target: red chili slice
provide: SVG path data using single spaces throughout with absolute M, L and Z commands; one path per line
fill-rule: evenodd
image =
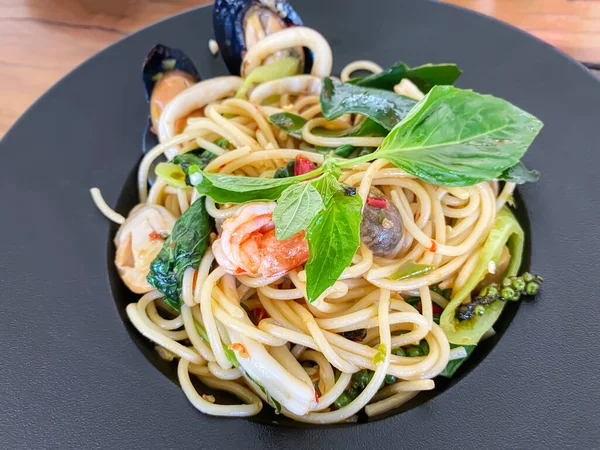
M 317 391 L 315 391 L 315 402 L 318 403 L 319 403 L 319 397 Z
M 298 155 L 295 159 L 294 168 L 294 175 L 296 176 L 305 174 L 311 172 L 317 168 L 313 162 L 306 158 L 302 156 Z
M 377 197 L 373 196 L 368 196 L 367 199 L 367 204 L 375 208 L 380 209 L 385 209 L 387 206 L 387 200 L 384 198 Z
M 149 233 L 149 238 L 153 241 L 162 238 L 161 234 L 160 234 L 155 231 L 151 231 L 153 232 Z
M 435 314 L 440 314 L 444 311 L 443 310 L 441 307 L 434 303 L 432 303 L 432 312 Z M 422 313 L 422 304 L 423 303 L 419 302 L 416 304 L 418 311 Z
M 432 241 L 431 247 L 429 249 L 430 252 L 435 253 L 437 250 L 437 245 L 436 241 L 432 240 L 431 243 Z

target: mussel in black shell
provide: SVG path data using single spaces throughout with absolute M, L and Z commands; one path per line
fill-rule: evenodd
M 223 58 L 231 74 L 245 76 L 248 74 L 240 73 L 243 59 L 247 50 L 264 37 L 291 26 L 303 26 L 302 20 L 287 0 L 216 0 L 213 12 L 213 24 L 215 36 Z M 304 48 L 293 48 L 275 53 L 265 60 L 264 65 L 285 57 L 294 57 L 300 60 L 300 71 L 304 71 L 306 57 Z
M 166 104 L 181 92 L 199 81 L 199 74 L 191 60 L 183 51 L 165 46 L 158 43 L 149 53 L 144 62 L 143 69 L 143 79 L 146 91 L 146 97 L 150 107 L 150 119 L 152 131 L 156 133 L 159 118 Z

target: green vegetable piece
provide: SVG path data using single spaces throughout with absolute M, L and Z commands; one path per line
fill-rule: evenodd
M 335 155 L 340 157 L 347 158 L 354 152 L 355 148 L 354 146 L 346 144 L 338 147 L 334 149 L 334 153 Z
M 337 180 L 337 175 L 331 174 L 328 173 L 314 180 L 309 181 L 315 188 L 319 193 L 322 199 L 326 208 L 328 206 L 330 201 L 334 195 L 342 190 L 342 186 Z
M 309 302 L 313 302 L 328 288 L 334 284 L 344 270 L 350 263 L 360 244 L 359 233 L 360 229 L 362 202 L 359 195 L 347 195 L 342 191 L 337 191 L 330 199 L 325 199 L 323 192 L 319 191 L 324 199 L 326 207 L 311 223 L 308 229 L 306 237 L 309 245 L 309 259 L 305 267 L 307 279 L 307 295 Z
M 277 169 L 274 175 L 274 178 L 282 178 L 293 177 L 294 175 L 294 171 L 295 161 L 293 160 L 291 161 L 290 161 L 284 166 Z
M 416 104 L 415 100 L 398 95 L 392 92 L 376 89 L 362 87 L 340 82 L 329 78 L 324 78 L 320 98 L 323 115 L 329 120 L 333 120 L 347 113 L 355 113 L 364 115 L 380 125 L 387 130 L 390 130 L 403 119 Z
M 452 289 L 450 288 L 442 290 L 437 284 L 430 289 L 437 293 L 443 297 L 447 300 L 450 300 Z
M 158 177 L 162 179 L 171 186 L 182 189 L 188 187 L 185 181 L 186 175 L 180 166 L 175 164 L 169 163 L 160 163 L 155 167 L 155 172 Z
M 307 228 L 316 215 L 320 213 L 324 208 L 323 202 L 319 193 L 312 184 L 305 182 L 289 186 L 281 195 L 273 214 L 273 221 L 275 225 L 277 240 L 284 240 Z
M 160 252 L 151 263 L 147 281 L 158 290 L 164 294 L 164 301 L 178 311 L 181 304 L 181 288 L 183 275 L 188 266 L 196 269 L 210 242 L 209 237 L 212 226 L 211 219 L 206 210 L 204 199 L 198 199 L 177 220 L 170 235 L 166 240 Z
M 352 402 L 356 397 L 358 394 L 355 389 L 350 389 L 343 392 L 334 403 L 334 406 L 338 409 L 339 409 L 346 406 Z
M 538 294 L 540 288 L 540 284 L 535 281 L 531 281 L 526 285 L 525 290 L 526 294 L 532 296 L 537 295 L 537 292 Z
M 363 77 L 351 79 L 348 83 L 360 86 L 388 90 L 392 90 L 402 79 L 406 78 L 413 82 L 424 94 L 428 93 L 431 88 L 436 85 L 452 85 L 462 72 L 455 64 L 429 64 L 416 67 L 411 69 L 404 62 L 396 62 L 391 68 L 379 73 Z
M 392 349 L 391 353 L 394 355 L 399 356 L 406 356 L 406 354 L 403 348 L 402 347 L 398 347 L 393 349 Z
M 373 364 L 377 365 L 378 364 L 384 361 L 386 356 L 387 350 L 385 344 L 381 343 L 378 347 L 378 350 L 376 354 L 373 358 Z
M 526 286 L 526 282 L 520 277 L 516 277 L 512 282 L 512 286 L 515 290 L 520 291 L 524 291 Z
M 527 283 L 528 283 L 534 280 L 534 276 L 530 273 L 528 272 L 526 272 L 522 274 L 522 279 Z
M 276 414 L 280 414 L 282 410 L 282 406 L 277 400 L 272 397 L 264 386 L 258 382 L 245 371 L 245 376 L 261 390 L 264 394 L 266 398 L 268 404 L 274 408 Z
M 469 186 L 484 181 L 495 179 L 518 162 L 542 127 L 542 123 L 532 115 L 501 99 L 449 86 L 436 86 L 412 110 L 409 115 L 390 132 L 376 152 L 370 155 L 370 159 L 384 158 L 411 174 L 429 183 L 447 186 Z
M 408 347 L 407 346 L 406 353 L 408 357 L 412 357 L 423 356 L 423 352 L 421 348 L 420 347 L 415 345 L 412 345 Z
M 535 170 L 531 170 L 527 169 L 523 163 L 520 162 L 510 167 L 503 172 L 498 176 L 498 179 L 501 180 L 518 184 L 523 184 L 527 182 L 538 182 L 540 175 L 539 171 Z
M 254 69 L 251 73 L 247 75 L 242 86 L 240 88 L 236 94 L 236 98 L 245 98 L 249 89 L 256 83 L 261 83 L 278 79 L 294 75 L 298 72 L 299 62 L 298 58 L 287 57 Z
M 409 260 L 401 266 L 397 271 L 392 274 L 389 278 L 395 280 L 401 280 L 405 279 L 419 276 L 424 275 L 430 272 L 434 267 L 433 265 L 419 264 L 415 263 L 414 260 Z
M 496 301 L 486 307 L 486 313 L 482 316 L 475 316 L 469 320 L 459 321 L 456 317 L 456 311 L 461 306 L 463 301 L 476 287 L 486 275 L 489 261 L 498 263 L 504 247 L 507 246 L 511 256 L 506 272 L 507 276 L 512 276 L 516 274 L 521 264 L 524 244 L 524 233 L 516 219 L 509 209 L 505 207 L 498 212 L 493 226 L 484 243 L 476 264 L 467 280 L 458 292 L 454 293 L 452 299 L 441 315 L 440 325 L 451 343 L 459 345 L 476 345 L 484 333 L 492 327 L 504 308 L 505 302 Z
M 474 313 L 477 315 L 481 316 L 481 315 L 485 314 L 485 307 L 481 305 L 477 305 L 474 309 Z
M 501 296 L 502 296 L 504 300 L 515 300 L 516 296 L 516 293 L 514 289 L 510 287 L 506 287 L 501 290 Z
M 175 69 L 177 63 L 176 59 L 164 59 L 162 62 L 163 69 L 166 71 L 170 71 L 174 69 Z
M 491 285 L 487 287 L 486 294 L 479 294 L 482 295 L 486 295 L 491 297 L 499 295 L 498 294 L 498 290 L 496 286 L 495 285 Z
M 395 383 L 397 380 L 395 376 L 393 375 L 389 375 L 389 374 L 385 376 L 384 380 L 384 384 L 386 384 L 386 385 Z
M 212 160 L 216 158 L 216 155 L 206 150 L 198 148 L 187 152 L 183 154 L 175 156 L 172 161 L 173 164 L 178 164 L 185 173 L 185 180 L 188 185 L 191 185 L 188 172 L 190 167 L 194 165 L 203 170 Z M 229 143 L 223 139 L 224 143 Z
M 353 388 L 362 391 L 368 384 L 371 380 L 374 374 L 374 372 L 370 370 L 366 369 L 361 369 L 352 376 L 352 384 Z
M 424 356 L 426 356 L 429 354 L 430 348 L 428 342 L 424 339 L 420 342 L 419 346 Z
M 286 112 L 282 112 L 280 113 L 276 113 L 269 116 L 268 119 L 270 123 L 281 129 L 291 136 L 298 139 L 302 139 L 302 130 L 304 126 L 308 121 L 302 117 L 298 115 Z
M 505 277 L 502 281 L 502 287 L 511 287 L 512 283 L 511 279 L 509 277 Z
M 213 143 L 225 149 L 229 148 L 230 144 L 230 142 L 224 138 L 219 138 Z
M 272 179 L 229 175 L 203 172 L 195 166 L 191 166 L 188 171 L 190 179 L 200 193 L 211 197 L 215 202 L 222 203 L 243 203 L 256 200 L 277 200 L 283 191 L 292 185 L 318 175 L 323 170 L 320 168 L 307 174 L 293 177 Z
M 222 342 L 222 346 L 227 358 L 232 364 L 236 368 L 240 366 L 239 362 L 236 357 L 234 352 L 226 345 Z M 207 333 L 205 329 L 200 322 L 198 322 L 194 317 L 194 326 L 196 330 L 200 336 L 206 343 L 210 345 L 210 342 Z
M 452 378 L 461 365 L 468 359 L 475 349 L 477 347 L 474 345 L 462 345 L 468 355 L 466 357 L 450 361 L 448 363 L 446 367 L 439 375 L 448 378 Z M 458 345 L 450 344 L 450 347 L 453 348 L 458 347 Z

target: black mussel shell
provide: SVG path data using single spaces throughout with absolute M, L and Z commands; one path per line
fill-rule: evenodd
M 244 19 L 247 11 L 253 6 L 268 8 L 280 16 L 287 26 L 303 26 L 303 21 L 287 0 L 216 0 L 213 11 L 213 27 L 216 40 L 223 58 L 231 74 L 240 76 L 240 70 L 243 57 L 246 48 L 244 34 Z M 310 60 L 309 55 L 304 55 L 308 66 Z
M 196 80 L 200 79 L 199 73 L 190 58 L 181 50 L 169 47 L 158 43 L 148 54 L 144 61 L 142 74 L 146 92 L 146 98 L 149 102 L 155 84 L 165 72 L 176 70 L 185 72 L 193 76 Z

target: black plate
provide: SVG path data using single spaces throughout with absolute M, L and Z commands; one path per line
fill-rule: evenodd
M 211 8 L 198 9 L 167 20 L 132 35 L 89 60 L 57 84 L 22 117 L 0 143 L 0 197 L 2 209 L 0 228 L 0 443 L 3 448 L 307 448 L 351 447 L 362 448 L 597 448 L 600 438 L 599 326 L 596 296 L 600 289 L 600 240 L 596 232 L 600 216 L 599 140 L 600 122 L 600 85 L 582 66 L 540 41 L 502 23 L 450 6 L 422 0 L 329 0 L 326 13 L 321 0 L 301 0 L 294 4 L 306 23 L 324 34 L 333 47 L 336 73 L 350 60 L 368 58 L 385 66 L 401 58 L 412 65 L 430 62 L 457 62 L 464 71 L 457 85 L 501 96 L 543 119 L 545 127 L 524 161 L 543 173 L 540 182 L 520 188 L 531 225 L 531 266 L 547 280 L 537 303 L 523 305 L 492 352 L 458 383 L 422 405 L 388 419 L 361 425 L 324 428 L 284 428 L 242 420 L 229 420 L 204 416 L 192 409 L 179 388 L 153 367 L 132 341 L 113 302 L 107 258 L 109 224 L 93 207 L 87 188 L 100 185 L 108 202 L 115 205 L 127 178 L 140 158 L 141 136 L 147 113 L 140 73 L 142 57 L 157 42 L 185 49 L 197 64 L 204 79 L 225 73 L 224 63 L 210 55 L 206 44 L 211 35 Z

